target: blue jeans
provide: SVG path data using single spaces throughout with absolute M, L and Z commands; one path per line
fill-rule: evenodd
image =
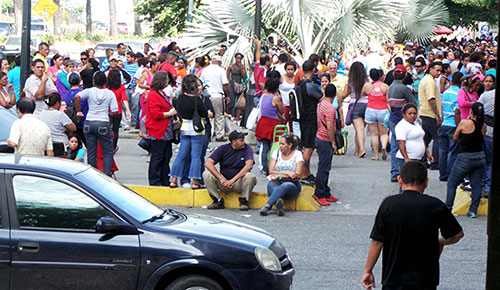
M 210 134 L 205 134 L 205 138 L 203 141 L 201 152 L 200 160 L 201 164 L 201 174 L 203 177 L 203 173 L 205 169 L 204 164 L 206 153 L 208 147 L 210 136 Z M 188 178 L 190 167 L 191 160 L 191 156 L 188 156 L 187 160 L 185 162 L 183 172 L 183 176 L 181 180 L 181 185 L 183 184 L 190 183 L 190 179 Z M 199 184 L 204 184 L 203 179 L 201 179 Z
M 96 168 L 97 168 L 97 144 L 98 140 L 103 153 L 103 171 L 106 175 L 110 176 L 112 175 L 111 170 L 113 163 L 113 145 L 111 135 L 111 127 L 109 122 L 99 121 L 92 121 L 86 120 L 83 130 L 87 142 L 88 158 L 88 164 Z
M 445 126 L 441 126 L 439 129 L 439 172 L 440 174 L 439 179 L 442 181 L 446 181 L 449 176 L 454 163 L 456 159 L 458 147 L 458 143 L 453 140 L 453 136 L 457 127 Z
M 294 198 L 298 196 L 301 190 L 300 184 L 296 184 L 292 182 L 287 182 L 281 183 L 278 181 L 270 181 L 267 186 L 267 192 L 270 197 L 266 204 L 271 208 L 276 202 L 280 198 Z
M 179 152 L 174 161 L 171 171 L 170 176 L 178 178 L 182 178 L 183 174 L 184 165 L 189 156 L 191 160 L 189 167 L 189 171 L 188 178 L 193 179 L 201 179 L 201 164 L 200 159 L 203 140 L 205 139 L 205 135 L 199 135 L 193 136 L 185 135 L 181 135 L 180 138 Z
M 433 144 L 431 152 L 434 159 L 434 163 L 430 164 L 430 169 L 438 169 L 439 157 L 439 144 L 438 131 L 437 120 L 434 118 L 423 116 L 421 116 L 422 124 L 422 129 L 425 131 L 424 142 L 428 147 L 431 140 Z M 423 157 L 426 159 L 428 157 Z
M 134 89 L 126 89 L 126 94 L 128 98 L 130 111 L 131 111 L 131 121 L 130 121 L 132 126 L 136 126 L 139 125 L 140 111 L 140 94 L 134 92 Z
M 472 199 L 469 211 L 476 213 L 479 205 L 482 185 L 482 178 L 486 164 L 484 152 L 479 152 L 475 153 L 462 153 L 458 154 L 449 177 L 448 176 L 446 205 L 450 209 L 452 209 L 454 203 L 457 187 L 467 175 L 470 179 L 470 184 L 472 188 L 471 193 L 471 199 Z
M 268 172 L 268 156 L 271 146 L 271 141 L 266 139 L 262 139 L 261 144 L 262 142 L 261 150 L 262 148 L 261 160 L 261 164 L 263 168 L 263 171 Z
M 149 185 L 154 186 L 169 186 L 169 176 L 170 168 L 169 164 L 172 156 L 172 141 L 156 140 L 147 140 L 151 142 L 150 143 L 151 156 L 150 160 L 148 173 Z
M 333 149 L 331 141 L 326 141 L 319 139 L 316 136 L 315 141 L 315 145 L 317 150 L 319 163 L 318 164 L 318 168 L 316 178 L 315 195 L 319 198 L 328 198 L 331 194 L 331 190 L 328 184 L 329 172 L 331 169 L 333 153 Z
M 399 174 L 399 166 L 397 162 L 396 157 L 397 152 L 399 149 L 396 138 L 395 129 L 396 124 L 392 123 L 394 122 L 389 121 L 388 123 L 391 134 L 391 142 L 390 140 L 391 146 L 390 144 L 391 149 L 390 153 L 391 157 L 391 169 L 390 174 L 391 172 L 391 178 L 396 178 Z
M 486 191 L 490 191 L 491 187 L 491 173 L 492 153 L 492 137 L 486 136 L 484 138 L 484 148 L 486 163 L 486 165 L 484 177 L 484 190 Z

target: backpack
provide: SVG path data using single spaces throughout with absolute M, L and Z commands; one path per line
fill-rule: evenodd
M 290 101 L 290 116 L 291 120 L 296 122 L 300 121 L 301 116 L 303 116 L 305 112 L 305 110 L 303 102 L 303 96 L 307 93 L 306 88 L 306 84 L 312 80 L 304 79 L 297 83 L 297 86 L 291 91 L 289 95 Z

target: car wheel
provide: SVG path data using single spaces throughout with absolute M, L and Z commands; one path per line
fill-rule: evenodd
M 216 281 L 212 279 L 205 276 L 199 275 L 187 275 L 189 276 L 184 276 L 177 279 L 172 282 L 165 290 L 224 290 Z

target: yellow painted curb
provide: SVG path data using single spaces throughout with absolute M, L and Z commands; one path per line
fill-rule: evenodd
M 149 186 L 126 185 L 131 189 L 148 200 L 155 204 L 160 205 L 182 206 L 189 207 L 200 207 L 209 205 L 213 202 L 206 189 L 194 190 L 190 189 Z M 314 188 L 309 186 L 302 186 L 302 190 L 298 198 L 290 199 L 285 199 L 285 210 L 314 211 L 319 210 L 319 204 L 311 197 L 314 192 Z M 259 209 L 264 205 L 268 199 L 268 193 L 254 192 L 250 195 L 249 206 L 252 209 Z M 224 200 L 225 208 L 239 208 L 239 198 L 242 195 L 238 193 L 220 193 Z
M 452 213 L 458 215 L 466 215 L 469 209 L 471 202 L 470 191 L 464 191 L 458 187 L 456 193 L 454 204 L 453 206 Z M 481 198 L 480 203 L 478 209 L 477 215 L 486 216 L 488 215 L 488 198 Z

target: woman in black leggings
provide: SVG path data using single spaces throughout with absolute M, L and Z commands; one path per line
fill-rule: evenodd
M 126 111 L 126 119 L 129 120 L 131 119 L 131 115 L 125 88 L 122 84 L 121 79 L 121 73 L 117 70 L 110 70 L 107 80 L 106 87 L 112 91 L 115 95 L 117 100 L 119 110 L 117 114 L 110 117 L 110 122 L 112 127 L 113 137 L 113 149 L 116 150 L 117 146 L 118 139 L 119 133 L 119 129 L 122 118 L 123 106 L 125 107 Z

